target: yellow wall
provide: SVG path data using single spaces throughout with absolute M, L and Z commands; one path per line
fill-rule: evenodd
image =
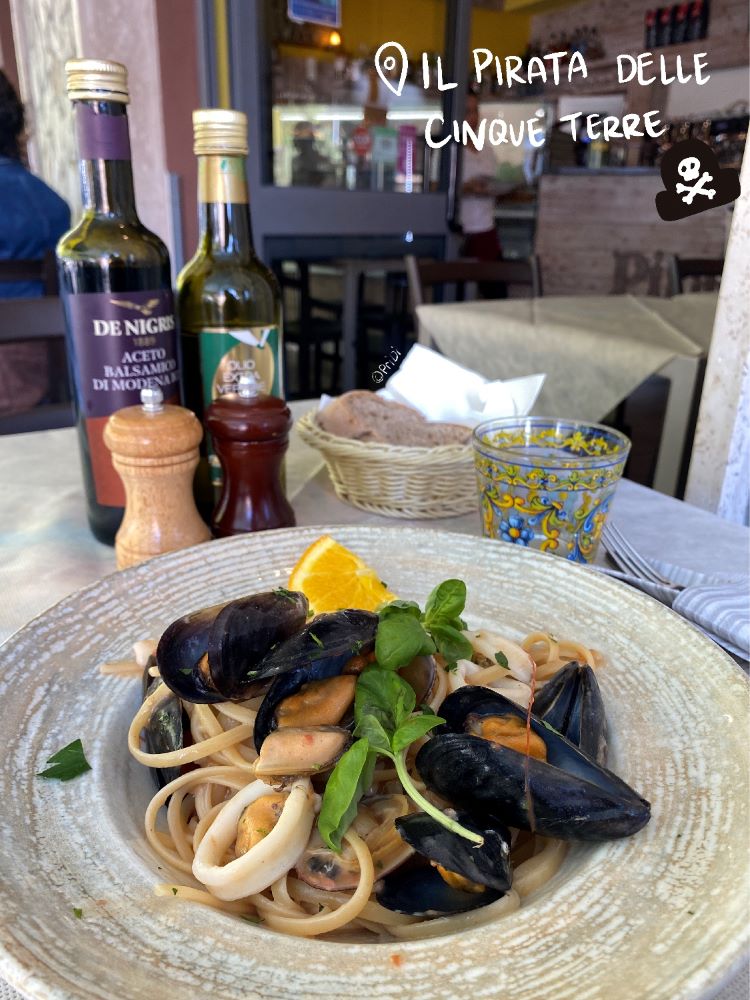
M 445 0 L 380 0 L 374 3 L 367 0 L 342 0 L 342 23 L 341 32 L 344 48 L 354 56 L 369 53 L 385 41 L 396 41 L 402 44 L 411 57 L 418 57 L 422 51 L 444 52 Z M 523 53 L 530 36 L 530 16 L 523 14 L 504 14 L 481 8 L 474 8 L 471 29 L 471 47 L 486 47 L 501 56 Z

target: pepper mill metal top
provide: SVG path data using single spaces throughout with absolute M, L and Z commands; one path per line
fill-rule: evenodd
M 143 388 L 140 393 L 140 398 L 143 410 L 147 412 L 159 412 L 163 410 L 163 401 L 164 397 L 161 389 L 157 387 L 152 388 Z
M 255 377 L 251 374 L 247 373 L 243 373 L 238 379 L 237 388 L 237 394 L 244 399 L 252 398 L 260 394 L 261 389 Z

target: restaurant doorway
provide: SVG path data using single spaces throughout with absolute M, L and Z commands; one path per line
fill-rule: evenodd
M 430 118 L 434 137 L 442 136 L 443 124 L 463 116 L 465 86 L 439 89 L 438 58 L 443 82 L 465 81 L 472 5 L 455 0 L 364 4 L 357 0 L 296 3 L 290 0 L 229 0 L 226 10 L 231 105 L 246 112 L 249 120 L 249 170 L 254 238 L 258 252 L 282 280 L 285 291 L 287 341 L 298 372 L 287 387 L 292 396 L 367 386 L 368 372 L 382 353 L 408 347 L 410 320 L 403 256 L 408 253 L 440 259 L 457 255 L 461 240 L 454 230 L 457 146 L 451 141 L 442 149 L 431 149 L 423 137 Z M 374 71 L 375 51 L 386 41 L 398 42 L 410 57 L 399 89 L 400 64 L 390 71 L 392 90 Z M 206 99 L 216 101 L 210 63 L 218 47 L 207 44 Z M 216 24 L 210 24 L 215 5 L 204 6 L 206 38 L 215 38 Z M 428 52 L 428 86 L 424 87 L 422 52 Z M 399 51 L 394 47 L 380 54 L 382 61 Z

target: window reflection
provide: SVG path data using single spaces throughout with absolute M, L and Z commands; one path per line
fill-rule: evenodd
M 438 188 L 439 151 L 428 148 L 424 140 L 425 123 L 441 113 L 442 99 L 435 86 L 425 91 L 421 83 L 421 51 L 410 51 L 410 70 L 399 98 L 379 78 L 373 66 L 374 53 L 383 40 L 370 30 L 360 8 L 344 1 L 340 28 L 291 21 L 281 0 L 271 1 L 273 178 L 276 185 L 361 191 L 366 190 L 417 193 Z M 398 38 L 398 23 L 389 25 L 389 31 Z M 438 23 L 435 34 L 443 29 Z

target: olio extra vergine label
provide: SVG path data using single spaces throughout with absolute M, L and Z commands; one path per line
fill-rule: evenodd
M 279 329 L 276 325 L 239 328 L 215 327 L 201 329 L 198 335 L 204 407 L 224 394 L 237 392 L 239 377 L 244 374 L 251 374 L 255 379 L 261 392 L 281 397 L 282 391 Z M 215 486 L 221 485 L 222 474 L 220 465 L 207 435 L 208 454 L 212 480 Z
M 171 289 L 116 293 L 87 293 L 67 296 L 65 304 L 71 338 L 78 408 L 86 430 L 98 503 L 122 507 L 125 502 L 124 489 L 103 440 L 104 427 L 109 416 L 118 409 L 139 404 L 142 388 L 161 388 L 166 402 L 180 403 L 180 376 L 173 299 Z

